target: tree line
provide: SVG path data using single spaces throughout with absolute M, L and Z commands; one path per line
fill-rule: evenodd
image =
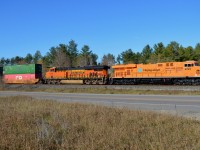
M 180 62 L 190 60 L 195 60 L 199 62 L 200 62 L 200 43 L 196 44 L 197 45 L 193 48 L 192 46 L 184 47 L 178 43 L 174 41 L 172 41 L 166 46 L 161 42 L 154 45 L 153 48 L 148 45 L 146 45 L 140 53 L 138 52 L 136 53 L 131 49 L 126 50 L 121 53 L 117 58 L 117 63 L 121 63 L 121 62 L 125 64 L 130 63 L 142 63 L 146 64 L 148 63 L 167 62 L 173 61 Z
M 142 63 L 146 64 L 149 63 L 165 62 L 174 61 L 180 61 L 195 60 L 200 62 L 200 42 L 194 47 L 191 46 L 185 47 L 174 41 L 171 42 L 165 46 L 162 42 L 155 44 L 151 48 L 150 45 L 146 45 L 141 52 L 136 52 L 131 49 L 128 49 L 123 51 L 115 57 L 115 55 L 110 53 L 103 55 L 100 62 L 97 62 L 98 58 L 98 55 L 92 52 L 92 51 L 88 45 L 84 45 L 79 52 L 77 43 L 73 39 L 67 44 L 59 44 L 58 46 L 50 48 L 46 55 L 42 56 L 40 51 L 38 49 L 33 55 L 29 53 L 24 57 L 17 56 L 12 58 L 6 58 L 2 57 L 0 60 L 0 65 L 17 64 L 21 64 L 40 63 L 47 67 L 59 66 L 60 67 L 75 67 L 79 66 L 98 65 L 106 65 L 111 66 L 115 64 Z

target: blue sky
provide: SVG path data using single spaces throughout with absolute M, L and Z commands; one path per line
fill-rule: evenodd
M 28 53 L 34 54 L 36 50 L 40 50 L 43 56 L 47 53 L 52 46 L 56 46 L 62 43 L 67 44 L 72 38 L 78 44 L 78 48 L 80 51 L 84 44 L 89 45 L 92 51 L 98 55 L 100 60 L 104 54 L 111 53 L 117 56 L 121 52 L 130 48 L 135 52 L 141 52 L 144 46 L 148 44 L 151 46 L 159 42 L 163 42 L 165 45 L 170 43 L 170 41 L 176 41 L 184 46 L 194 46 L 200 42 L 200 0 L 0 0 L 0 57 L 10 58 L 18 55 L 24 57 Z

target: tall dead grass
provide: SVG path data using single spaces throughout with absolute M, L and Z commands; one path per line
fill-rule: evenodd
M 174 116 L 163 115 L 154 113 L 138 111 L 133 111 L 126 109 L 121 109 L 92 105 L 86 105 L 75 103 L 68 104 L 50 101 L 35 100 L 29 97 L 12 97 L 0 98 L 0 149 L 32 149 L 30 150 L 39 149 L 121 149 L 134 149 L 138 150 L 147 149 L 200 149 L 200 122 L 183 118 L 179 118 Z

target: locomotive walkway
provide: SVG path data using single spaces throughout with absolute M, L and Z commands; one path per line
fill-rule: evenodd
M 105 94 L 81 94 L 59 93 L 37 92 L 28 92 L 8 91 L 0 91 L 0 96 L 15 96 L 20 95 L 29 96 L 33 97 L 37 99 L 42 99 L 55 100 L 63 102 L 75 102 L 88 103 L 99 104 L 114 107 L 125 107 L 130 109 L 145 110 L 155 111 L 163 113 L 169 113 L 182 116 L 189 117 L 193 117 L 196 119 L 200 119 L 200 96 L 174 96 L 168 95 L 170 96 L 164 95 L 139 95 Z

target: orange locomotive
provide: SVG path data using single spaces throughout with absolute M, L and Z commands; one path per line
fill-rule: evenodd
M 84 67 L 71 68 L 65 67 L 56 67 L 50 68 L 48 72 L 46 72 L 45 78 L 44 82 L 50 84 L 70 83 L 85 84 L 107 84 L 108 82 L 108 69 L 111 67 L 105 66 L 86 66 Z
M 196 61 L 186 61 L 184 62 L 170 62 L 151 64 L 136 64 L 116 65 L 111 67 L 115 70 L 114 71 L 111 82 L 113 84 L 150 84 L 148 83 L 155 84 L 167 84 L 188 85 L 199 85 L 200 83 L 200 65 L 199 67 Z

